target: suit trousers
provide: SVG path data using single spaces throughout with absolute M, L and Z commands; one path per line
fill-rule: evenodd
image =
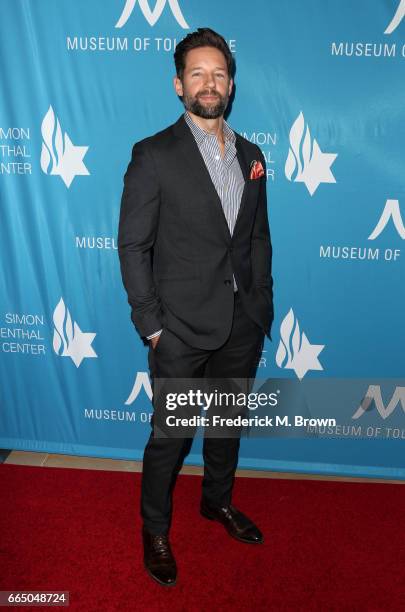
M 164 328 L 156 348 L 149 347 L 148 361 L 153 385 L 154 378 L 201 378 L 224 379 L 229 378 L 254 379 L 264 342 L 264 332 L 244 311 L 238 292 L 235 292 L 234 309 L 231 332 L 226 342 L 216 350 L 207 350 L 189 346 L 168 329 Z M 166 534 L 170 528 L 172 509 L 172 492 L 184 459 L 191 447 L 192 438 L 165 438 L 154 437 L 152 416 L 152 432 L 144 450 L 141 501 L 141 513 L 146 529 L 154 534 Z M 230 505 L 235 472 L 237 466 L 240 441 L 239 437 L 225 438 L 204 437 L 203 445 L 204 473 L 202 487 L 202 497 L 211 507 L 221 507 Z

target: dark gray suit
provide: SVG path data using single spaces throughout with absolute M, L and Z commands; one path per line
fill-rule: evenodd
M 235 227 L 231 235 L 221 202 L 192 132 L 182 116 L 175 124 L 159 133 L 136 144 L 125 176 L 120 218 L 118 242 L 122 276 L 132 310 L 131 317 L 140 335 L 146 337 L 164 328 L 155 350 L 149 347 L 149 364 L 154 391 L 156 379 L 203 378 L 221 380 L 225 385 L 233 378 L 254 378 L 265 335 L 269 335 L 273 316 L 271 262 L 272 253 L 267 216 L 266 177 L 249 179 L 251 161 L 260 160 L 265 169 L 265 161 L 259 148 L 237 134 L 235 143 L 238 160 L 245 182 Z M 144 452 L 141 510 L 145 527 L 153 534 L 167 533 L 171 518 L 171 493 L 179 470 L 192 441 L 186 438 L 158 438 L 152 432 Z M 205 438 L 203 447 L 204 463 L 203 498 L 212 508 L 230 505 L 234 476 L 238 460 L 239 438 Z M 234 293 L 233 276 L 239 290 Z M 155 417 L 157 408 L 154 396 Z

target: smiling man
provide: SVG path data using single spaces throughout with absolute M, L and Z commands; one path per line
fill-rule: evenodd
M 267 213 L 265 161 L 260 149 L 234 132 L 223 118 L 233 87 L 233 57 L 223 37 L 208 28 L 200 28 L 185 37 L 176 47 L 174 89 L 184 104 L 185 113 L 170 127 L 135 144 L 125 177 L 119 224 L 118 246 L 123 281 L 132 310 L 131 318 L 140 336 L 149 343 L 148 359 L 152 379 L 213 378 L 217 379 L 254 378 L 265 335 L 269 336 L 273 317 L 271 262 L 272 254 Z M 172 489 L 191 441 L 186 438 L 164 438 L 156 436 L 153 428 L 144 453 L 141 504 L 145 566 L 150 576 L 163 585 L 175 585 L 177 568 L 168 537 L 172 510 Z M 234 476 L 238 460 L 239 438 L 205 437 L 203 445 L 204 471 L 200 512 L 204 518 L 220 522 L 231 536 L 244 543 L 261 543 L 264 537 L 251 520 L 231 504 Z M 182 536 L 186 539 L 190 536 L 185 525 Z

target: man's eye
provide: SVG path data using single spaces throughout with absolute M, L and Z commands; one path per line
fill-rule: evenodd
M 216 76 L 220 78 L 224 78 L 225 75 L 222 73 L 217 73 Z

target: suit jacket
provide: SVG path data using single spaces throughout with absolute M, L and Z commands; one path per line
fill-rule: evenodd
M 246 182 L 234 231 L 231 237 L 220 200 L 193 135 L 182 115 L 177 122 L 160 132 L 135 144 L 132 151 L 132 157 L 125 175 L 118 231 L 118 248 L 122 277 L 132 311 L 131 318 L 140 335 L 144 337 L 166 327 L 191 346 L 209 350 L 216 349 L 226 341 L 231 329 L 233 313 L 233 274 L 236 280 L 243 306 L 250 317 L 269 337 L 273 314 L 271 263 L 272 251 L 268 223 L 266 193 L 266 176 L 254 180 L 248 178 L 252 160 L 260 160 L 265 169 L 265 161 L 259 147 L 236 134 L 237 157 Z

